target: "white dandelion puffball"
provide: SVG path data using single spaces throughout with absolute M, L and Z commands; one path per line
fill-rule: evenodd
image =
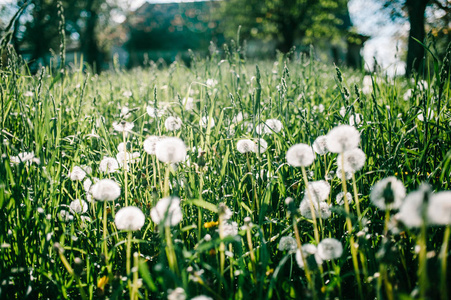
M 222 225 L 223 227 L 223 231 L 224 237 L 229 236 L 234 236 L 238 235 L 238 224 L 235 222 L 226 222 Z
M 260 138 L 255 142 L 254 152 L 257 153 L 259 150 L 259 153 L 264 153 L 267 149 L 268 146 L 266 141 L 264 139 Z
M 104 173 L 112 173 L 116 172 L 119 167 L 119 165 L 116 159 L 111 157 L 104 157 L 100 163 L 99 167 L 99 171 L 103 172 Z
M 155 155 L 156 151 L 156 145 L 157 143 L 160 139 L 160 137 L 156 136 L 148 136 L 143 143 L 143 147 L 146 152 L 150 155 Z
M 74 181 L 79 181 L 83 180 L 86 175 L 86 173 L 82 168 L 78 166 L 74 166 L 72 170 L 68 175 L 71 180 Z
M 175 290 L 169 289 L 168 291 L 168 295 L 167 300 L 186 300 L 186 294 L 183 288 L 179 287 L 178 286 Z
M 357 129 L 353 126 L 349 125 L 339 125 L 331 130 L 327 135 L 327 147 L 330 152 L 336 153 L 340 153 L 351 150 L 358 147 L 360 140 L 360 134 Z
M 187 98 L 183 98 L 182 102 L 183 106 L 185 109 L 185 110 L 189 111 L 195 109 L 195 100 L 193 98 L 189 97 Z
M 86 178 L 83 183 L 83 187 L 85 192 L 87 193 L 89 192 L 92 185 L 92 182 L 90 178 Z
M 318 202 L 314 200 L 312 202 L 314 210 L 315 216 L 317 218 L 328 219 L 331 215 L 330 207 L 327 203 L 323 201 Z M 301 202 L 300 207 L 300 211 L 301 215 L 307 219 L 313 219 L 312 212 L 310 206 L 310 201 L 309 199 L 306 195 Z
M 147 106 L 146 110 L 149 116 L 153 118 L 160 117 L 164 115 L 165 111 L 164 109 L 159 109 L 152 106 Z
M 343 168 L 343 157 L 344 159 L 344 170 L 347 172 L 354 172 L 358 171 L 362 169 L 364 165 L 366 160 L 366 156 L 364 152 L 359 148 L 355 148 L 355 149 L 350 150 L 338 155 L 337 160 L 337 164 L 339 169 Z
M 398 220 L 405 224 L 408 228 L 420 227 L 423 222 L 422 214 L 425 197 L 425 190 L 419 190 L 409 193 L 400 206 L 400 210 L 398 214 L 396 214 Z M 427 216 L 428 212 L 427 210 L 426 214 Z
M 301 250 L 303 256 L 307 263 L 309 261 L 309 257 L 313 255 L 316 263 L 317 265 L 321 265 L 323 261 L 322 260 L 319 256 L 317 252 L 317 248 L 315 245 L 311 244 L 303 244 L 301 248 L 296 251 L 296 260 L 300 268 L 304 268 L 304 262 L 301 255 Z
M 122 95 L 127 98 L 130 98 L 132 96 L 132 92 L 130 91 L 124 91 Z
M 237 148 L 238 152 L 242 153 L 242 154 L 250 152 L 254 152 L 256 148 L 256 145 L 252 140 L 248 139 L 242 139 L 237 142 Z
M 263 125 L 263 132 L 267 134 L 271 134 L 280 132 L 283 128 L 283 125 L 281 121 L 276 119 L 268 119 L 262 124 L 260 125 Z M 257 131 L 258 134 L 261 134 L 261 130 L 259 130 L 260 132 Z
M 88 208 L 88 204 L 83 200 L 79 199 L 75 199 L 70 203 L 69 208 L 71 213 L 75 214 L 75 213 L 79 214 L 87 212 Z
M 110 179 L 103 179 L 91 186 L 91 191 L 92 195 L 96 200 L 101 201 L 112 201 L 116 199 L 120 196 L 121 190 L 119 185 L 114 181 Z
M 207 117 L 205 116 L 201 118 L 199 122 L 199 125 L 205 128 L 209 125 L 211 129 L 212 128 L 215 126 L 215 122 L 213 118 L 211 117 Z
M 344 118 L 346 114 L 346 108 L 345 107 L 341 107 L 339 112 L 342 117 Z
M 134 125 L 133 123 L 124 121 L 120 121 L 122 122 L 113 122 L 113 124 L 112 125 L 114 130 L 120 132 L 131 132 L 132 128 L 133 130 Z
M 312 146 L 313 150 L 318 154 L 320 155 L 324 155 L 328 153 L 329 151 L 327 147 L 327 137 L 323 135 L 322 136 L 318 136 L 315 140 Z
M 336 239 L 332 238 L 325 238 L 327 239 L 323 239 L 318 245 L 317 248 L 317 252 L 319 256 L 320 256 L 322 260 L 329 260 L 336 259 L 341 257 L 343 253 L 343 247 L 341 243 L 341 242 Z
M 321 201 L 320 203 L 319 201 L 319 210 L 316 214 L 316 216 L 321 218 L 323 219 L 327 219 L 331 217 L 332 213 L 330 210 L 330 206 L 325 201 Z
M 353 113 L 349 118 L 349 125 L 354 126 L 360 127 L 363 123 L 363 116 L 361 114 L 357 113 L 354 115 Z
M 165 128 L 169 131 L 175 131 L 180 129 L 182 125 L 182 121 L 179 117 L 169 116 L 165 121 L 164 126 L 165 124 Z
M 176 197 L 166 197 L 159 200 L 155 207 L 151 211 L 151 218 L 154 223 L 159 224 L 163 222 L 167 226 L 175 226 L 181 222 L 183 216 L 180 206 L 180 198 Z
M 297 243 L 295 239 L 293 237 L 287 236 L 285 236 L 280 239 L 280 240 L 278 249 L 281 251 L 287 251 L 291 252 L 296 251 L 297 247 Z
M 215 79 L 207 79 L 206 84 L 208 87 L 213 87 L 217 85 L 218 81 Z
M 198 295 L 200 296 L 197 296 L 193 298 L 190 299 L 192 300 L 213 300 L 213 298 L 203 295 Z
M 302 166 L 307 167 L 311 165 L 313 163 L 314 159 L 314 154 L 312 149 L 309 145 L 301 143 L 300 144 L 296 144 L 290 147 L 287 152 L 286 155 L 286 159 L 289 165 L 293 166 L 294 167 L 300 167 Z
M 345 180 L 349 180 L 351 179 L 354 172 L 348 171 L 350 170 L 345 170 Z M 338 179 L 343 180 L 342 177 L 343 173 L 341 168 L 337 168 L 336 175 Z
M 185 160 L 187 154 L 187 150 L 184 142 L 180 138 L 174 137 L 167 137 L 157 142 L 155 148 L 155 152 L 156 156 L 161 162 L 168 163 L 176 163 L 181 162 Z
M 126 143 L 122 142 L 117 146 L 118 151 L 121 152 L 125 152 L 127 149 Z
M 327 200 L 330 192 L 331 188 L 330 184 L 326 181 L 324 180 L 320 180 L 318 181 L 314 181 L 308 182 L 308 187 L 311 197 L 312 195 L 313 200 L 315 200 L 318 202 Z M 306 190 L 305 194 L 308 196 L 308 192 Z
M 402 182 L 395 177 L 391 176 L 381 180 L 374 185 L 371 190 L 370 195 L 370 199 L 372 203 L 380 209 L 385 210 L 396 209 L 400 207 L 406 195 L 406 191 L 404 186 Z
M 371 94 L 371 93 L 373 89 L 373 83 L 372 79 L 370 75 L 365 75 L 363 79 L 363 83 L 362 92 L 365 94 Z
M 247 114 L 242 115 L 244 114 L 242 112 L 238 112 L 238 114 L 237 115 L 233 117 L 231 122 L 233 123 L 237 123 L 242 122 L 245 117 L 247 118 Z
M 120 116 L 121 118 L 123 117 L 127 118 L 131 115 L 129 113 L 130 111 L 128 107 L 125 106 L 121 108 Z
M 427 214 L 429 223 L 436 225 L 451 225 L 451 191 L 443 191 L 445 192 L 440 192 L 431 196 L 431 198 L 429 201 Z
M 116 214 L 114 222 L 115 222 L 117 229 L 121 230 L 132 231 L 140 230 L 145 222 L 145 216 L 142 211 L 137 207 L 133 206 L 129 206 L 120 209 Z
M 19 153 L 18 156 L 11 156 L 10 158 L 11 162 L 19 164 L 21 162 L 26 163 L 24 162 L 28 162 L 34 159 L 35 157 L 34 152 L 21 152 L 23 153 Z
M 408 89 L 403 95 L 403 97 L 404 101 L 408 101 L 413 95 L 413 89 Z
M 344 192 L 341 192 L 337 194 L 336 199 L 336 203 L 339 205 L 343 205 L 344 203 Z M 348 203 L 353 203 L 352 193 L 347 192 L 346 196 Z
M 427 120 L 429 120 L 433 119 L 435 113 L 434 112 L 431 108 L 428 108 L 427 115 Z M 417 117 L 420 121 L 424 121 L 424 116 L 423 111 L 422 113 L 417 116 Z
M 73 215 L 71 215 L 68 211 L 64 210 L 62 210 L 59 212 L 59 216 L 61 220 L 66 222 L 70 221 L 74 219 Z

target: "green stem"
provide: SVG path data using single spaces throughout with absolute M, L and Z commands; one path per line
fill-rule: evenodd
M 124 151 L 123 167 L 124 183 L 124 192 L 125 202 L 125 206 L 128 206 L 128 185 L 127 166 L 127 154 L 126 137 L 126 133 L 127 132 L 123 131 L 123 135 Z
M 352 175 L 352 182 L 353 186 L 354 198 L 356 204 L 357 214 L 359 222 L 358 221 L 360 229 L 362 228 L 362 224 L 360 223 L 362 219 L 362 216 L 360 208 L 358 193 L 357 188 L 355 176 L 354 172 Z
M 303 178 L 309 201 L 309 205 L 312 217 L 314 233 L 315 240 L 318 245 L 320 241 L 318 227 L 316 217 L 315 209 L 313 203 L 314 200 L 308 187 L 308 180 L 306 170 L 304 166 L 301 167 Z M 318 205 L 319 207 L 319 202 Z
M 427 273 L 427 253 L 426 236 L 427 230 L 425 222 L 423 222 L 421 226 L 421 230 L 420 235 L 418 241 L 420 247 L 419 258 L 418 275 L 419 281 L 420 295 L 420 299 L 426 299 L 427 290 L 429 285 Z
M 252 242 L 251 230 L 250 230 L 249 226 L 247 226 L 246 233 L 248 245 L 250 252 L 251 263 L 252 265 L 252 269 L 254 276 L 254 283 L 257 283 L 256 260 L 253 247 Z
M 449 299 L 448 296 L 447 281 L 446 279 L 447 275 L 447 255 L 448 251 L 451 228 L 451 225 L 447 225 L 445 230 L 444 235 L 441 252 L 440 254 L 441 262 L 441 292 L 440 292 L 442 300 Z

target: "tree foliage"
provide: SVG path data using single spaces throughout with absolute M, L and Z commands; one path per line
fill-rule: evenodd
M 241 32 L 243 37 L 264 38 L 277 39 L 279 50 L 286 52 L 292 47 L 296 40 L 302 40 L 308 43 L 321 38 L 336 39 L 345 25 L 349 25 L 349 18 L 347 8 L 347 0 L 237 0 L 227 0 L 223 2 L 222 9 L 224 29 L 226 36 L 233 37 L 239 25 L 243 26 Z
M 446 46 L 451 40 L 450 23 L 451 25 L 451 2 L 446 0 L 400 0 L 394 1 L 382 0 L 385 8 L 389 10 L 393 19 L 403 19 L 408 21 L 410 25 L 407 56 L 406 63 L 406 74 L 409 75 L 414 71 L 418 72 L 421 71 L 423 58 L 425 54 L 424 46 L 420 44 L 424 43 L 427 36 L 427 30 L 430 34 L 429 36 L 437 41 L 429 46 L 434 47 L 438 45 L 437 51 L 445 53 Z M 429 6 L 432 15 L 428 16 L 426 12 Z

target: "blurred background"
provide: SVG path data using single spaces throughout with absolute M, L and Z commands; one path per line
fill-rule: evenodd
M 422 42 L 438 57 L 442 57 L 451 38 L 451 0 L 400 0 L 396 1 L 372 0 L 226 0 L 203 1 L 131 0 L 28 0 L 0 0 L 0 34 L 27 62 L 31 70 L 35 71 L 42 65 L 47 65 L 58 56 L 63 46 L 66 53 L 65 65 L 82 61 L 94 67 L 97 72 L 111 68 L 113 63 L 129 68 L 144 66 L 152 61 L 166 65 L 179 58 L 189 65 L 192 55 L 224 55 L 224 43 L 240 46 L 242 55 L 249 59 L 273 59 L 278 51 L 285 53 L 291 51 L 309 54 L 311 44 L 318 59 L 354 68 L 371 70 L 378 67 L 391 74 L 410 74 L 414 71 L 421 71 L 421 60 L 425 54 L 424 47 L 418 41 Z M 19 11 L 15 23 L 10 22 Z

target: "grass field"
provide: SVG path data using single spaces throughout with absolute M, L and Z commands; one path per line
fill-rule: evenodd
M 10 55 L 8 65 L 1 70 L 0 259 L 0 299 L 206 299 L 330 299 L 449 299 L 451 278 L 449 241 L 451 217 L 450 175 L 451 169 L 451 126 L 449 60 L 428 62 L 436 65 L 424 76 L 386 78 L 382 72 L 369 74 L 336 68 L 305 55 L 279 56 L 275 62 L 245 60 L 240 50 L 232 48 L 221 57 L 218 53 L 207 59 L 195 58 L 190 68 L 176 62 L 168 66 L 151 64 L 145 68 L 126 71 L 117 67 L 96 76 L 78 64 L 59 71 L 48 67 L 31 76 L 19 59 Z M 337 204 L 337 197 L 343 190 L 349 193 Z M 133 205 L 139 209 L 123 209 Z

